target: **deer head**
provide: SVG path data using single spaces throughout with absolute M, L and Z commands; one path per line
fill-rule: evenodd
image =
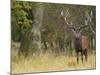
M 67 28 L 72 32 L 73 32 L 75 38 L 79 38 L 81 35 L 82 30 L 87 27 L 89 26 L 86 25 L 81 26 L 76 27 L 74 26 L 75 27 L 72 26 Z
M 70 30 L 72 33 L 73 31 L 73 33 L 75 37 L 75 38 L 79 38 L 81 35 L 82 30 L 87 27 L 88 27 L 88 25 L 84 25 L 75 27 L 75 24 L 74 26 L 71 20 L 69 23 L 68 18 L 70 18 L 69 10 L 65 11 L 67 12 L 65 14 L 63 10 L 61 12 L 61 16 L 62 16 L 66 24 L 68 25 L 67 30 Z

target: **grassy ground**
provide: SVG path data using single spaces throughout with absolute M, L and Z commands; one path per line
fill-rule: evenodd
M 26 58 L 25 59 L 22 55 L 20 58 L 17 56 L 12 59 L 12 65 L 11 63 L 12 67 L 12 73 L 21 73 L 36 72 L 40 72 L 55 71 L 69 70 L 73 70 L 86 69 L 95 69 L 96 66 L 95 63 L 96 65 L 95 60 L 95 55 L 91 54 L 90 56 L 89 54 L 88 61 L 83 63 L 84 64 L 82 64 L 81 60 L 79 64 L 77 64 L 76 59 L 76 57 L 74 56 L 68 56 L 60 55 L 56 57 L 49 53 L 46 53 L 40 56 L 34 57 L 35 56 L 30 56 Z

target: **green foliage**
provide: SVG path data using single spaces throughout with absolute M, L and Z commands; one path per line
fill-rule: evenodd
M 29 14 L 28 13 L 27 11 L 32 8 L 31 7 L 27 2 L 18 2 L 14 0 L 12 0 L 12 9 L 11 7 L 12 12 L 10 13 L 12 13 L 11 18 L 12 16 L 11 24 L 12 22 L 12 35 L 13 37 L 11 38 L 17 41 L 18 41 L 21 31 L 23 31 L 24 28 L 28 29 L 31 28 L 32 24 L 32 20 L 30 19 L 28 19 Z
M 65 50 L 67 50 L 66 48 L 71 49 L 69 50 L 73 49 L 72 44 L 72 38 L 73 36 L 71 32 L 67 30 L 67 29 L 69 25 L 65 23 L 68 22 L 72 22 L 73 26 L 78 26 L 85 25 L 85 18 L 86 20 L 85 12 L 88 11 L 90 15 L 91 10 L 92 12 L 93 10 L 92 24 L 91 22 L 93 30 L 95 31 L 96 27 L 96 20 L 95 22 L 96 13 L 95 6 L 72 5 L 68 4 L 69 5 L 64 4 L 60 4 L 46 3 L 34 2 L 18 1 L 12 0 L 11 7 L 11 23 L 12 29 L 11 27 L 12 39 L 14 41 L 19 41 L 20 43 L 20 37 L 24 31 L 23 37 L 24 37 L 23 49 L 25 49 L 24 52 L 27 49 L 35 51 L 37 47 L 38 46 L 32 46 L 33 44 L 32 45 L 33 40 L 31 39 L 35 39 L 34 36 L 31 31 L 32 31 L 33 27 L 35 20 L 39 20 L 35 18 L 39 18 L 34 16 L 36 16 L 37 8 L 42 7 L 44 8 L 42 21 L 42 25 L 39 29 L 38 25 L 37 28 L 38 26 L 37 30 L 40 31 L 41 37 L 41 43 L 46 46 L 48 47 L 49 44 L 50 48 L 55 49 L 59 49 L 61 45 L 62 46 L 63 46 Z M 87 28 L 81 33 L 86 35 L 90 38 L 95 39 L 95 37 L 93 33 L 92 33 L 90 28 Z M 64 17 L 68 15 L 66 22 L 65 22 L 63 17 L 62 17 L 61 13 L 62 9 L 64 12 Z

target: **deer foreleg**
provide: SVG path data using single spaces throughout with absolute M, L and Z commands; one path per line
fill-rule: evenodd
M 76 51 L 77 55 L 77 65 L 79 61 L 79 53 L 77 52 Z

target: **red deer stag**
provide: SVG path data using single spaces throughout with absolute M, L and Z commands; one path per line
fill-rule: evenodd
M 88 43 L 89 45 L 87 36 L 85 36 L 81 35 L 82 30 L 87 27 L 89 27 L 89 25 L 86 25 L 88 24 L 78 27 L 76 27 L 72 26 L 72 22 L 69 23 L 68 20 L 70 17 L 69 11 L 68 9 L 66 13 L 64 13 L 63 9 L 61 12 L 61 15 L 66 24 L 70 26 L 69 28 L 68 26 L 68 30 L 71 30 L 73 32 L 74 36 L 74 45 L 77 57 L 77 64 L 79 61 L 79 53 L 81 53 L 81 59 L 83 63 L 83 56 L 85 56 L 85 60 L 87 61 L 88 55 L 87 51 L 88 53 Z
M 77 64 L 79 61 L 79 53 L 81 53 L 81 60 L 83 63 L 83 56 L 85 56 L 85 60 L 87 61 L 88 55 L 87 51 L 88 53 L 88 47 L 89 43 L 88 38 L 87 36 L 81 35 L 82 28 L 83 30 L 86 26 L 87 27 L 87 25 L 85 26 L 79 27 L 70 27 L 70 28 L 74 35 L 74 45 L 77 57 Z

